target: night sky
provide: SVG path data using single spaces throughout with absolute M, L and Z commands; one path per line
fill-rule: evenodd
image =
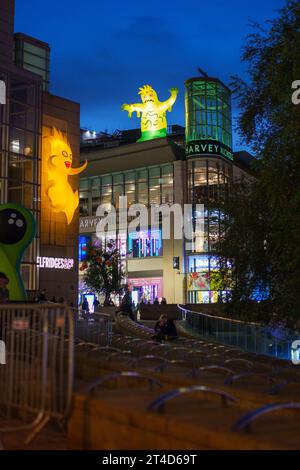
M 168 113 L 168 124 L 184 124 L 184 80 L 197 75 L 197 67 L 204 69 L 209 75 L 218 77 L 228 85 L 231 75 L 236 74 L 246 77 L 245 65 L 240 62 L 241 50 L 246 36 L 251 32 L 250 21 L 262 23 L 277 15 L 276 10 L 285 4 L 285 0 L 208 0 L 172 1 L 168 0 L 145 2 L 133 0 L 117 0 L 104 2 L 100 0 L 53 0 L 49 2 L 38 0 L 16 0 L 15 32 L 23 32 L 49 43 L 51 47 L 51 92 L 81 103 L 81 126 L 96 130 L 112 130 L 139 127 L 139 120 L 134 116 L 130 120 L 125 112 L 121 112 L 121 104 L 139 101 L 138 88 L 148 82 L 156 90 L 161 101 L 168 99 L 170 87 L 179 87 L 179 96 L 172 113 Z M 235 150 L 241 147 L 236 134 L 233 142 Z M 234 116 L 238 112 L 234 104 Z

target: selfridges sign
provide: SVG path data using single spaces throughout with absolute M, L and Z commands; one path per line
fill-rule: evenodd
M 4 81 L 2 80 L 0 80 L 0 104 L 1 104 L 5 105 L 6 103 L 6 85 Z
M 197 140 L 199 141 L 194 141 L 187 143 L 186 148 L 186 157 L 189 158 L 199 155 L 215 155 L 223 157 L 230 160 L 233 160 L 233 154 L 230 148 L 222 143 L 218 141 L 214 140 Z

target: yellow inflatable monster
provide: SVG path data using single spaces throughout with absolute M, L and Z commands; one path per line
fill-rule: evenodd
M 167 124 L 166 113 L 167 111 L 171 112 L 173 104 L 174 104 L 177 98 L 178 90 L 177 88 L 171 88 L 170 91 L 171 95 L 169 99 L 163 102 L 159 101 L 157 94 L 153 88 L 149 85 L 144 85 L 139 92 L 141 96 L 142 103 L 130 104 L 123 104 L 122 110 L 128 111 L 128 116 L 131 117 L 133 112 L 137 112 L 137 117 L 139 118 L 142 112 L 141 125 L 141 138 L 137 141 L 140 142 L 157 138 L 166 137 L 167 133 Z
M 69 176 L 77 175 L 83 171 L 84 171 L 87 166 L 87 160 L 80 168 L 72 168 L 72 153 L 70 145 L 66 137 L 62 132 L 55 128 L 53 128 L 50 135 L 45 136 L 43 140 L 43 145 L 48 143 L 46 159 L 46 167 L 48 183 L 45 190 L 47 196 L 50 202 L 51 207 L 54 212 L 61 212 L 65 213 L 67 219 L 67 223 L 70 224 L 73 218 L 75 211 L 79 204 L 79 196 L 78 191 L 74 192 L 68 180 Z

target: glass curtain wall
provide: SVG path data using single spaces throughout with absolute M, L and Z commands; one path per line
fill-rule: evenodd
M 80 181 L 80 216 L 95 216 L 98 205 L 107 203 L 112 204 L 118 210 L 119 200 L 119 196 L 127 196 L 128 206 L 137 203 L 143 204 L 148 207 L 152 204 L 173 204 L 174 198 L 174 185 L 173 164 L 139 169 L 132 171 L 111 174 L 90 178 L 82 178 Z
M 195 236 L 195 242 L 192 247 L 187 253 L 188 279 L 188 299 L 190 303 L 216 302 L 220 293 L 216 292 L 213 285 L 213 277 L 212 273 L 218 270 L 216 246 L 223 230 L 222 225 L 224 215 L 220 209 L 220 201 L 225 198 L 227 193 L 232 171 L 232 166 L 218 159 L 198 159 L 188 161 L 188 174 L 189 202 L 193 204 L 204 204 L 204 232 Z
M 46 44 L 40 45 L 37 41 L 35 45 L 31 42 L 30 42 L 22 35 L 15 34 L 14 43 L 14 49 L 15 61 L 16 65 L 21 67 L 42 77 L 43 81 L 43 91 L 49 91 L 50 77 L 50 49 Z
M 4 204 L 9 202 L 23 205 L 32 212 L 36 220 L 38 231 L 40 214 L 39 155 L 41 120 L 41 84 L 28 81 L 16 75 L 6 75 L 5 80 L 7 84 L 8 99 L 7 104 L 0 107 L 0 202 Z M 26 289 L 30 291 L 36 291 L 38 285 L 36 261 L 39 249 L 39 232 L 26 252 L 22 266 L 22 273 Z
M 202 79 L 192 79 L 186 82 L 186 95 L 185 99 L 186 119 L 186 142 L 201 140 L 213 140 L 221 142 L 228 147 L 232 147 L 231 103 L 229 90 L 219 82 Z

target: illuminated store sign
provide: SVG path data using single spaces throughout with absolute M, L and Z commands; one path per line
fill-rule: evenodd
M 233 154 L 229 147 L 217 141 L 213 140 L 200 140 L 198 141 L 189 142 L 186 147 L 186 154 L 187 158 L 193 157 L 199 155 L 216 155 L 221 156 L 228 159 L 233 160 Z
M 2 80 L 0 80 L 0 104 L 1 104 L 5 105 L 6 103 L 6 85 L 4 81 Z
M 140 142 L 159 138 L 166 137 L 167 133 L 167 124 L 166 113 L 167 111 L 171 112 L 174 104 L 177 98 L 178 90 L 177 88 L 171 88 L 170 91 L 171 95 L 169 99 L 163 102 L 159 101 L 157 94 L 153 88 L 149 85 L 144 85 L 139 92 L 142 102 L 134 104 L 123 104 L 122 110 L 128 111 L 128 116 L 131 118 L 133 112 L 136 112 L 139 119 L 142 113 L 141 122 L 141 138 L 137 141 Z
M 71 147 L 65 135 L 54 127 L 50 135 L 44 136 L 43 141 L 43 158 L 45 165 L 48 181 L 45 188 L 45 191 L 53 211 L 65 213 L 69 225 L 73 219 L 74 214 L 79 204 L 79 200 L 78 191 L 73 191 L 72 187 L 67 177 L 80 174 L 87 166 L 87 161 L 80 168 L 72 168 L 72 163 L 73 159 Z
M 65 270 L 69 270 L 73 268 L 74 266 L 74 259 L 68 258 L 64 258 L 44 257 L 37 257 L 37 264 L 39 268 L 56 269 Z

